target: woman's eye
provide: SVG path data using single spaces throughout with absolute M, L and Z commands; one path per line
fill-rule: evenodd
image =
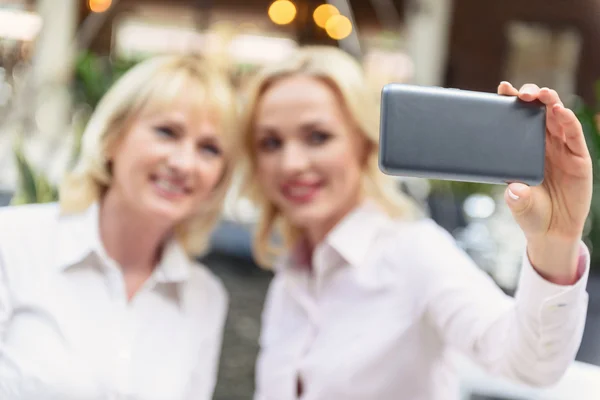
M 281 141 L 278 139 L 274 137 L 267 137 L 262 139 L 258 142 L 258 146 L 260 150 L 267 151 L 272 151 L 278 149 L 281 145 Z
M 205 144 L 200 146 L 200 151 L 211 155 L 218 156 L 222 154 L 222 151 L 220 147 L 214 144 Z
M 309 140 L 310 144 L 317 145 L 318 145 L 322 144 L 326 142 L 331 138 L 331 134 L 319 131 L 312 131 L 309 136 Z
M 169 127 L 165 126 L 160 126 L 155 128 L 155 131 L 161 136 L 172 138 L 176 137 L 177 136 L 175 130 Z

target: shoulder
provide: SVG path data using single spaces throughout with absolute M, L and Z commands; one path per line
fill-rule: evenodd
M 42 203 L 40 204 L 31 204 L 11 206 L 4 207 L 0 207 L 0 222 L 4 224 L 9 223 L 13 223 L 19 226 L 30 224 L 57 221 L 60 213 L 60 209 L 58 203 Z
M 215 306 L 222 308 L 227 308 L 229 300 L 228 293 L 221 279 L 215 274 L 204 264 L 198 261 L 191 261 L 189 281 L 194 291 L 200 291 L 208 296 L 209 301 Z
M 420 219 L 408 221 L 402 220 L 394 220 L 389 224 L 385 235 L 388 239 L 388 245 L 397 248 L 399 246 L 407 251 L 418 252 L 422 252 L 426 250 L 435 248 L 439 250 L 458 247 L 452 235 L 444 228 L 438 224 L 431 218 L 420 218 Z
M 395 221 L 389 225 L 389 231 L 381 241 L 381 253 L 385 263 L 397 266 L 402 266 L 402 270 L 407 271 L 412 274 L 428 278 L 432 274 L 437 274 L 449 272 L 458 268 L 462 269 L 466 267 L 470 268 L 474 264 L 468 255 L 457 243 L 451 233 L 430 218 L 423 218 L 415 221 Z
M 42 204 L 32 204 L 3 207 L 0 208 L 0 244 L 6 244 L 9 242 L 27 243 L 32 240 L 35 240 L 54 231 L 54 228 L 58 222 L 60 214 L 60 209 L 57 203 L 46 203 Z
M 16 285 L 20 282 L 29 282 L 32 276 L 40 277 L 50 270 L 47 265 L 54 262 L 56 254 L 57 230 L 60 212 L 57 203 L 45 203 L 4 207 L 0 208 L 0 262 L 3 270 Z
M 216 276 L 207 266 L 202 263 L 197 261 L 193 261 L 190 266 L 189 280 L 185 286 L 184 297 L 184 302 L 191 318 L 197 322 L 211 327 L 210 330 L 214 332 L 220 332 L 223 328 L 228 315 L 229 305 L 229 297 L 224 285 L 219 277 Z
M 190 327 L 190 331 L 203 337 L 218 341 L 222 334 L 227 318 L 229 306 L 229 301 L 227 293 L 220 279 L 203 264 L 194 260 L 190 260 L 186 265 L 188 272 L 185 280 L 177 282 L 177 299 L 184 318 Z

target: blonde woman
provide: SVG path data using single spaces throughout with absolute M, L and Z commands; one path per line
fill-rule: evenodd
M 228 301 L 221 282 L 205 267 L 194 262 L 194 257 L 206 249 L 211 229 L 217 221 L 230 176 L 233 158 L 231 141 L 235 118 L 234 98 L 226 78 L 193 56 L 161 56 L 141 62 L 124 75 L 102 99 L 84 132 L 80 162 L 61 184 L 59 204 L 11 207 L 0 211 L 0 256 L 0 399 L 76 399 L 197 400 L 212 398 Z
M 499 93 L 530 101 L 537 98 L 548 106 L 546 181 L 539 187 L 510 184 L 505 198 L 527 239 L 527 250 L 523 257 L 519 291 L 514 299 L 507 296 L 456 246 L 451 236 L 431 220 L 419 217 L 410 203 L 391 187 L 386 177 L 379 172 L 377 160 L 378 116 L 376 102 L 366 86 L 360 66 L 340 49 L 325 47 L 304 47 L 294 56 L 258 75 L 250 95 L 245 129 L 248 193 L 261 210 L 254 246 L 257 259 L 265 266 L 274 266 L 275 274 L 265 301 L 257 369 L 255 400 L 405 399 L 434 400 L 458 398 L 457 381 L 447 358 L 450 349 L 463 353 L 489 372 L 531 385 L 548 385 L 558 381 L 574 358 L 582 336 L 587 304 L 586 283 L 590 256 L 580 239 L 590 205 L 592 168 L 580 125 L 571 111 L 563 107 L 555 91 L 528 84 L 518 91 L 506 82 L 499 85 Z M 272 238 L 283 240 L 283 255 L 272 242 Z

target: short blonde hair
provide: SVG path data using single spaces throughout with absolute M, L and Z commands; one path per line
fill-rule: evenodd
M 227 77 L 219 72 L 205 61 L 193 55 L 164 55 L 147 59 L 137 64 L 129 70 L 111 87 L 98 104 L 87 125 L 82 137 L 80 158 L 74 169 L 66 175 L 59 188 L 59 202 L 63 213 L 80 212 L 101 198 L 113 181 L 108 163 L 108 152 L 118 144 L 134 120 L 144 112 L 166 108 L 183 99 L 196 109 L 214 108 L 218 114 L 220 129 L 224 137 L 225 168 L 222 176 L 211 197 L 193 217 L 176 227 L 176 235 L 190 256 L 200 255 L 208 248 L 211 232 L 221 215 L 222 206 L 229 184 L 233 167 L 233 134 L 236 127 L 236 99 Z
M 280 234 L 283 241 L 283 248 L 289 248 L 299 239 L 300 231 L 284 219 L 274 204 L 265 197 L 257 179 L 254 139 L 255 118 L 256 110 L 262 96 L 268 88 L 280 79 L 299 74 L 314 77 L 327 83 L 336 93 L 352 118 L 358 132 L 363 135 L 369 144 L 369 150 L 363 172 L 362 187 L 363 195 L 376 201 L 390 216 L 406 218 L 416 215 L 417 207 L 407 196 L 403 195 L 391 177 L 385 175 L 379 170 L 378 155 L 379 131 L 379 96 L 369 87 L 361 65 L 351 56 L 338 48 L 329 46 L 304 46 L 283 62 L 260 71 L 250 86 L 243 122 L 243 148 L 245 161 L 242 172 L 244 186 L 240 194 L 246 196 L 258 207 L 260 217 L 256 228 L 253 246 L 254 256 L 262 267 L 270 267 L 282 248 L 274 246 L 272 240 L 275 233 Z

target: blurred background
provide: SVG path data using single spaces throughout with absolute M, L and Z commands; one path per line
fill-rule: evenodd
M 258 68 L 283 58 L 301 44 L 334 44 L 353 54 L 363 65 L 375 95 L 388 82 L 401 82 L 494 92 L 501 79 L 510 81 L 517 87 L 528 81 L 555 88 L 568 106 L 574 109 L 583 124 L 594 161 L 595 188 L 594 199 L 584 238 L 592 253 L 592 272 L 588 286 L 590 304 L 586 329 L 576 368 L 569 375 L 570 382 L 583 382 L 582 377 L 600 366 L 600 198 L 597 166 L 600 155 L 600 51 L 600 2 L 593 0 L 505 0 L 500 2 L 467 0 L 99 0 L 0 0 L 0 201 L 1 205 L 56 201 L 56 184 L 78 154 L 80 134 L 100 97 L 121 74 L 144 57 L 165 52 L 196 52 L 211 58 L 227 70 L 243 102 L 246 82 Z M 249 203 L 234 200 L 235 183 L 219 228 L 214 234 L 212 251 L 202 259 L 223 280 L 232 296 L 215 399 L 250 399 L 254 386 L 254 367 L 260 323 L 260 312 L 271 273 L 258 268 L 251 260 L 250 231 L 256 214 Z M 398 179 L 398 190 L 404 190 L 424 207 L 507 293 L 514 293 L 525 241 L 502 200 L 503 187 L 416 179 Z M 486 378 L 465 366 L 465 398 L 543 398 Z M 556 390 L 549 398 L 561 399 L 582 398 L 558 395 Z

